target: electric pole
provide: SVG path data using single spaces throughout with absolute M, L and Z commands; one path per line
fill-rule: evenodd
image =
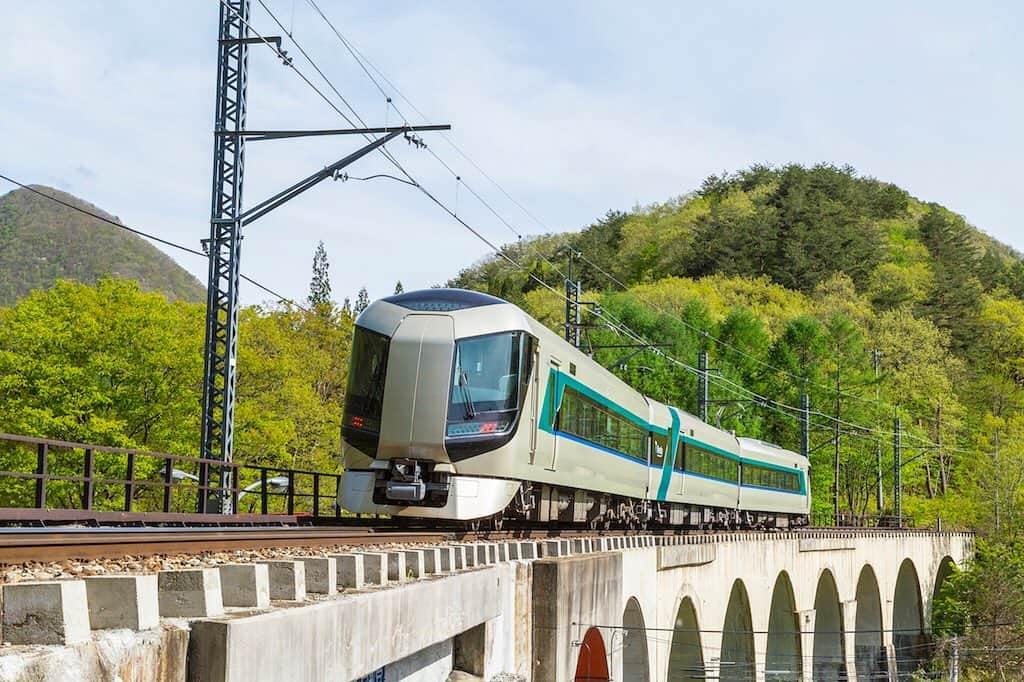
M 882 462 L 882 444 L 880 440 L 875 440 L 877 480 L 876 489 L 876 505 L 880 515 L 884 507 L 884 492 Z M 875 383 L 875 395 L 876 409 L 880 397 L 878 380 L 879 378 L 879 362 L 882 354 L 877 348 L 871 351 Z M 876 420 L 876 429 L 879 426 Z
M 580 326 L 581 322 L 580 307 L 580 282 L 573 279 L 573 269 L 575 250 L 570 245 L 568 253 L 568 268 L 565 283 L 565 296 L 566 300 L 565 311 L 565 339 L 576 348 L 580 348 Z
M 241 229 L 326 179 L 340 177 L 342 169 L 402 134 L 419 149 L 427 146 L 412 131 L 449 130 L 450 125 L 436 125 L 324 130 L 271 130 L 253 131 L 245 129 L 248 55 L 248 45 L 257 44 L 270 48 L 286 67 L 292 62 L 281 48 L 281 36 L 249 37 L 250 0 L 220 0 L 210 237 L 203 242 L 209 258 L 204 360 L 201 437 L 201 458 L 197 510 L 201 512 L 232 512 L 238 489 L 232 484 L 229 466 L 210 465 L 210 461 L 229 463 L 232 459 L 238 330 Z M 245 140 L 276 140 L 300 137 L 346 135 L 360 135 L 369 140 L 368 144 L 248 209 L 242 210 Z
M 697 417 L 707 423 L 708 399 L 708 354 L 705 346 L 706 330 L 700 331 L 700 348 L 698 353 L 697 374 Z
M 805 458 L 809 460 L 810 450 L 810 402 L 809 395 L 806 390 L 806 379 L 804 385 L 804 391 L 801 395 L 801 436 L 800 440 L 801 448 L 801 453 Z
M 897 527 L 902 527 L 902 472 L 901 474 L 902 460 L 901 419 L 896 415 L 893 424 L 894 481 L 894 514 L 896 518 Z
M 220 6 L 212 200 L 209 240 L 207 246 L 209 256 L 201 437 L 201 458 L 231 462 L 232 454 L 236 370 L 239 268 L 245 138 L 239 134 L 245 128 L 247 79 L 249 0 L 224 0 Z M 220 493 L 231 488 L 230 470 L 226 467 L 211 467 L 205 462 L 199 466 L 198 512 L 231 511 Z
M 833 493 L 834 525 L 839 525 L 840 509 L 840 497 L 839 493 L 840 481 L 840 475 L 839 471 L 840 463 L 841 431 L 840 424 L 841 410 L 841 345 L 837 338 L 836 347 L 836 353 L 835 404 L 834 462 Z

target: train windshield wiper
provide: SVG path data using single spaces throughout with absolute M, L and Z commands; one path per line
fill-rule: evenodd
M 473 419 L 476 415 L 476 410 L 472 398 L 468 374 L 464 369 L 460 369 L 459 380 L 459 385 L 462 393 L 466 408 L 466 419 Z

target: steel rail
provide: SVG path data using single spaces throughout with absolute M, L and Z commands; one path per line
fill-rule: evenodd
M 398 527 L 385 521 L 362 519 L 365 525 L 327 526 L 257 527 L 237 526 L 199 527 L 8 528 L 0 531 L 0 565 L 85 559 L 118 559 L 130 556 L 149 556 L 161 554 L 195 554 L 214 551 L 251 550 L 290 547 L 321 547 L 337 545 L 435 544 L 447 541 L 495 541 L 646 535 L 684 536 L 688 544 L 741 541 L 752 537 L 769 539 L 776 535 L 779 539 L 852 538 L 875 534 L 917 535 L 937 532 L 929 529 L 859 529 L 811 528 L 778 532 L 754 531 L 643 530 L 627 531 L 620 530 L 600 531 L 571 528 L 523 528 L 498 531 L 471 531 L 454 527 Z

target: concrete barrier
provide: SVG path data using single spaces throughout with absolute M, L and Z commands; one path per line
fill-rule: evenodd
M 405 568 L 405 575 L 410 579 L 418 579 L 424 576 L 424 555 L 423 550 L 404 550 Z
M 90 623 L 85 582 L 78 580 L 8 584 L 2 586 L 3 596 L 2 626 L 4 641 L 14 644 L 42 644 L 53 645 L 76 644 L 90 640 Z
M 202 620 L 192 623 L 188 668 L 189 682 L 222 682 L 248 680 L 287 680 L 294 682 L 321 680 L 352 680 L 366 676 L 386 665 L 445 642 L 500 614 L 501 567 L 490 568 L 451 575 L 439 580 L 410 582 L 392 589 L 364 592 L 291 609 L 279 609 L 251 616 Z
M 382 586 L 388 584 L 388 562 L 386 553 L 366 552 L 360 552 L 359 554 L 363 559 L 364 574 L 365 580 L 368 585 L 373 585 Z
M 251 564 L 232 564 L 219 566 L 222 598 L 224 606 L 229 607 L 256 608 L 266 608 L 270 606 L 270 594 L 268 565 L 259 563 Z
M 223 614 L 223 603 L 219 571 L 214 568 L 194 569 L 162 571 L 158 573 L 159 608 L 161 617 L 178 617 L 189 618 L 219 616 Z
M 333 595 L 337 593 L 337 575 L 336 560 L 331 557 L 304 557 L 299 560 L 304 564 L 305 582 L 306 592 L 327 595 Z
M 366 582 L 364 571 L 364 556 L 360 554 L 342 554 L 340 555 L 332 555 L 336 563 L 337 576 L 336 583 L 338 587 L 349 589 L 361 589 L 365 586 Z
M 124 575 L 98 576 L 89 577 L 85 579 L 90 624 L 92 629 L 104 629 L 125 628 L 137 631 L 151 629 L 159 626 L 159 604 L 157 578 L 156 574 L 131 576 Z
M 288 601 L 304 601 L 306 596 L 305 565 L 302 561 L 282 560 L 265 560 L 258 562 L 267 565 L 268 569 L 271 600 Z

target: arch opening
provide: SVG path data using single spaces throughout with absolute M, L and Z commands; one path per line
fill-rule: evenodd
M 859 576 L 856 591 L 855 642 L 855 666 L 858 680 L 888 679 L 888 660 L 884 643 L 882 613 L 879 588 L 876 575 L 870 565 L 865 565 Z
M 934 614 L 934 605 L 940 595 L 943 586 L 946 581 L 952 574 L 956 568 L 956 564 L 952 557 L 946 555 L 941 561 L 937 571 L 934 583 L 930 602 L 928 606 L 929 614 Z M 934 632 L 934 625 L 932 629 Z
M 755 668 L 754 645 L 749 599 L 743 582 L 737 578 L 732 587 L 726 613 L 722 636 L 719 679 L 725 681 L 747 682 L 755 680 Z
M 610 678 L 607 653 L 603 638 L 599 630 L 594 626 L 587 630 L 579 648 L 579 653 L 574 682 L 609 682 Z
M 897 675 L 897 679 L 912 679 L 914 672 L 924 667 L 930 657 L 930 638 L 924 630 L 924 624 L 920 585 L 916 569 L 911 559 L 905 559 L 900 566 L 897 578 L 893 603 L 893 643 L 895 651 Z
M 690 598 L 686 597 L 681 602 L 677 611 L 669 656 L 668 681 L 685 680 L 705 680 L 705 671 L 701 643 L 699 635 L 700 631 L 695 608 Z
M 639 682 L 647 682 L 650 678 L 648 651 L 648 644 L 644 620 L 639 602 L 632 596 L 627 603 L 623 616 L 623 645 L 623 680 L 635 680 Z
M 796 611 L 794 594 L 788 574 L 784 571 L 779 574 L 775 584 L 770 609 L 765 666 L 765 678 L 767 682 L 799 682 L 802 678 L 802 668 L 799 617 Z
M 842 614 L 835 580 L 831 572 L 826 569 L 819 579 L 814 602 L 815 618 L 813 645 L 812 676 L 815 682 L 835 682 L 847 679 L 845 660 Z

